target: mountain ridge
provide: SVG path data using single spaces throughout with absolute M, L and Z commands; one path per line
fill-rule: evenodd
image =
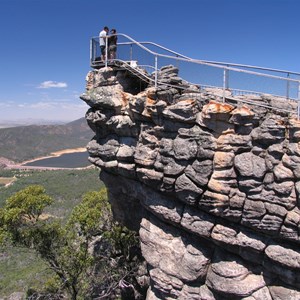
M 0 128 L 6 128 L 17 127 L 33 125 L 63 125 L 73 121 L 65 120 L 51 120 L 35 118 L 25 118 L 23 119 L 13 119 L 15 120 L 4 119 L 0 120 Z
M 54 152 L 66 149 L 85 147 L 86 145 L 93 135 L 84 118 L 81 118 L 62 125 L 32 125 L 20 126 L 5 128 L 0 128 L 0 157 L 11 160 L 15 162 L 21 162 L 43 156 L 49 155 Z

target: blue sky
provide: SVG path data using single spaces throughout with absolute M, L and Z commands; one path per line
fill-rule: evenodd
M 30 118 L 39 118 L 51 120 L 74 120 L 84 116 L 87 107 L 78 97 L 85 89 L 85 77 L 89 69 L 89 41 L 92 36 L 96 36 L 105 25 L 116 28 L 118 32 L 126 34 L 139 41 L 152 41 L 190 57 L 197 59 L 223 61 L 282 69 L 300 72 L 300 40 L 299 36 L 300 22 L 300 0 L 294 0 L 117 0 L 111 1 L 91 0 L 0 0 L 0 121 L 9 119 L 14 120 Z

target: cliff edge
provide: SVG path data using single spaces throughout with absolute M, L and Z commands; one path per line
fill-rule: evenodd
M 294 117 L 271 108 L 273 103 L 290 108 L 295 104 L 285 99 L 275 98 L 268 95 L 258 96 L 251 95 L 237 97 L 234 102 L 228 90 L 225 95 L 230 101 L 222 102 L 223 91 L 216 89 L 201 90 L 178 77 L 178 69 L 173 66 L 166 66 L 159 71 L 158 78 L 165 84 L 158 87 L 143 84 L 123 71 L 109 67 L 91 71 L 87 75 L 86 92 L 80 96 L 91 108 L 86 112 L 86 120 L 96 135 L 87 146 L 90 156 L 90 161 L 101 169 L 100 177 L 107 187 L 115 217 L 132 229 L 139 231 L 143 256 L 147 261 L 151 284 L 146 299 L 252 299 L 276 300 L 300 299 L 300 213 L 299 209 L 300 175 L 300 122 Z

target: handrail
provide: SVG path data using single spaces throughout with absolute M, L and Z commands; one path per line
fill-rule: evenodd
M 140 78 L 144 80 L 146 80 L 155 84 L 155 79 L 147 75 L 139 70 L 139 68 L 135 68 L 130 66 L 130 65 L 127 61 L 119 60 L 121 59 L 117 59 L 113 60 L 113 62 L 120 66 L 121 66 L 135 74 L 137 76 L 139 76 L 135 73 L 138 73 Z M 171 87 L 179 89 L 188 89 L 184 86 L 176 85 L 175 84 L 171 84 L 158 80 L 157 83 L 160 84 Z M 233 89 L 232 92 L 243 93 L 251 94 L 255 94 L 259 95 L 260 93 L 254 91 L 248 90 Z M 215 88 L 219 88 L 216 86 L 201 85 L 201 87 L 208 88 L 206 87 Z M 204 92 L 200 90 L 198 91 L 193 90 L 194 93 L 202 93 Z M 198 85 L 194 83 L 189 83 L 192 85 L 198 86 Z M 226 99 L 234 99 L 227 96 L 226 95 Z M 277 108 L 284 111 L 286 111 L 283 109 Z M 279 97 L 281 97 L 278 95 L 273 95 Z M 138 66 L 141 67 L 143 66 Z M 238 100 L 241 101 L 243 100 Z
M 155 52 L 144 46 L 142 45 L 145 44 L 149 44 L 161 49 L 169 52 L 174 54 L 178 56 L 179 57 L 175 57 L 179 59 L 182 58 L 188 60 L 192 62 L 202 64 L 206 64 L 210 66 L 220 65 L 221 66 L 226 66 L 230 68 L 229 66 L 244 68 L 261 70 L 273 72 L 290 74 L 295 75 L 299 75 L 300 77 L 300 73 L 292 71 L 264 67 L 249 65 L 232 63 L 228 62 L 211 61 L 205 60 L 193 59 L 189 57 L 174 51 L 170 49 L 156 43 L 147 41 L 141 42 L 139 42 L 127 35 L 122 33 L 118 33 L 117 36 L 122 36 L 130 40 L 132 42 L 127 44 L 136 44 L 149 53 L 153 55 L 164 56 L 168 58 L 174 58 L 171 56 L 166 56 L 157 52 Z M 100 38 L 95 36 L 91 38 L 94 39 Z M 122 42 L 124 43 L 119 43 L 120 45 L 124 44 L 124 45 L 128 43 Z M 235 70 L 237 69 L 233 69 L 231 70 Z M 262 73 L 258 73 L 256 74 L 260 74 Z
M 213 61 L 203 60 L 199 60 L 200 62 L 204 62 L 204 63 L 221 65 L 226 66 L 240 67 L 243 68 L 254 69 L 266 71 L 267 71 L 290 74 L 295 75 L 299 75 L 300 77 L 300 73 L 292 71 L 277 69 L 270 68 L 250 65 L 231 63 L 227 62 Z M 193 59 L 189 57 L 174 51 L 170 49 L 156 43 L 147 41 L 138 42 L 141 44 L 149 44 L 157 47 L 174 54 L 180 57 L 190 60 L 196 61 L 199 59 Z M 120 43 L 123 44 L 127 44 L 125 43 Z
M 177 55 L 179 55 L 182 57 L 176 57 L 177 60 L 187 61 L 203 65 L 210 66 L 223 69 L 250 74 L 255 75 L 278 79 L 287 80 L 287 78 L 263 73 L 234 68 L 228 66 L 237 66 L 246 68 L 259 69 L 267 71 L 284 73 L 291 74 L 300 75 L 300 73 L 293 72 L 291 71 L 287 71 L 276 69 L 267 68 L 259 67 L 248 65 L 235 64 L 227 63 L 223 62 L 209 61 L 194 59 L 185 56 L 154 43 L 151 44 L 156 45 L 160 48 L 171 52 Z M 158 56 L 166 58 L 174 59 L 174 57 L 167 55 L 158 53 L 151 50 L 144 46 L 139 42 L 136 41 L 127 35 L 118 33 L 118 35 L 125 37 L 131 40 L 133 45 L 134 43 L 149 53 L 155 56 Z M 299 82 L 299 80 L 289 78 L 288 80 L 294 82 Z
M 129 41 L 118 43 L 118 46 L 127 45 L 135 45 L 148 53 L 154 57 L 154 66 L 149 66 L 153 68 L 155 77 L 154 82 L 156 88 L 158 83 L 158 58 L 175 60 L 178 62 L 182 62 L 193 63 L 191 64 L 206 66 L 223 70 L 223 84 L 221 88 L 223 89 L 223 101 L 225 101 L 225 91 L 229 86 L 228 75 L 229 71 L 257 76 L 279 80 L 286 82 L 286 98 L 298 101 L 298 119 L 300 112 L 300 79 L 290 78 L 290 75 L 300 76 L 300 73 L 296 72 L 249 65 L 238 64 L 222 62 L 193 59 L 176 52 L 153 42 L 139 42 L 127 35 L 122 33 L 118 33 L 117 36 L 123 37 Z M 93 62 L 95 62 L 95 55 L 94 42 L 100 37 L 93 37 L 91 40 L 91 51 L 90 49 L 92 67 L 94 67 Z M 296 83 L 297 87 L 297 97 L 295 98 L 290 97 L 290 83 Z M 254 71 L 255 70 L 266 71 L 276 73 L 286 74 L 288 76 L 286 77 Z M 158 51 L 154 51 L 145 45 L 155 46 L 158 50 Z M 157 52 L 162 50 L 169 53 L 169 55 Z M 105 65 L 107 67 L 107 56 L 106 54 Z M 130 52 L 130 57 L 132 57 L 132 46 Z M 271 85 L 273 89 L 277 85 Z M 262 94 L 262 92 L 254 92 L 257 93 Z
M 255 69 L 267 71 L 282 73 L 290 74 L 295 75 L 299 75 L 300 77 L 300 73 L 292 71 L 277 69 L 270 68 L 266 67 L 261 67 L 257 66 L 240 64 L 224 62 L 212 61 L 207 61 L 205 60 L 204 62 L 221 65 L 238 67 L 251 69 Z
M 143 45 L 146 44 L 152 45 L 159 48 L 174 54 L 175 55 L 179 57 L 181 57 L 187 59 L 191 59 L 191 58 L 174 51 L 170 49 L 155 43 L 146 41 L 141 41 L 143 42 L 138 42 Z M 133 42 L 123 42 L 118 44 L 121 44 L 119 45 L 132 44 L 136 44 Z

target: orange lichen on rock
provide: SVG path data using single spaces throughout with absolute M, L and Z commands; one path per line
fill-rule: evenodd
M 231 105 L 226 103 L 222 103 L 211 100 L 208 104 L 203 107 L 203 111 L 201 111 L 205 114 L 214 114 L 223 113 L 221 114 L 228 113 L 229 113 L 235 108 Z
M 195 99 L 186 99 L 179 102 L 182 103 L 189 105 L 193 105 L 197 102 L 196 101 Z
M 151 98 L 147 97 L 146 100 L 146 106 L 153 106 L 156 102 L 157 101 Z
M 254 116 L 254 114 L 252 110 L 248 107 L 243 105 L 242 107 L 239 107 L 235 109 L 230 113 L 233 115 L 239 115 L 244 117 L 245 116 Z
M 124 92 L 122 92 L 122 98 L 121 99 L 122 103 L 122 107 L 126 107 L 127 106 L 129 101 L 128 96 L 128 94 Z
M 152 113 L 154 109 L 154 105 L 155 105 L 157 101 L 151 98 L 147 97 L 146 96 L 145 107 L 145 108 L 142 114 L 143 114 L 143 116 L 151 117 Z

